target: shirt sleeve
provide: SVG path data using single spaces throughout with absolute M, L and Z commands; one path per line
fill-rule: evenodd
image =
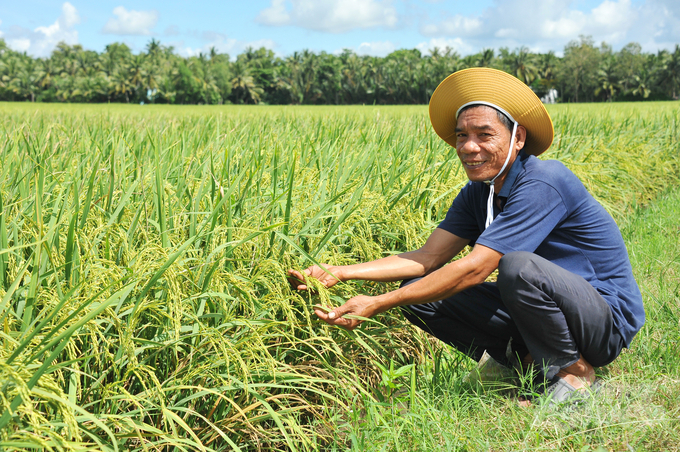
M 470 240 L 473 242 L 478 238 L 481 232 L 479 228 L 475 213 L 474 190 L 475 188 L 472 183 L 468 183 L 459 192 L 448 211 L 445 218 L 438 227 L 459 237 Z
M 492 223 L 480 236 L 476 242 L 504 254 L 515 251 L 523 251 L 534 252 L 546 238 L 567 216 L 567 208 L 561 196 L 557 190 L 546 182 L 538 180 L 531 180 L 519 185 L 509 196 L 503 211 L 496 217 Z

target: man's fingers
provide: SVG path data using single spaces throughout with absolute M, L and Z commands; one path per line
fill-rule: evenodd
M 290 269 L 288 272 L 289 278 L 294 278 L 302 282 L 304 282 L 304 278 L 302 274 L 299 271 Z
M 315 314 L 322 320 L 331 325 L 338 326 L 342 327 L 349 330 L 352 330 L 358 326 L 361 322 L 356 320 L 342 317 L 342 316 L 347 314 L 338 308 L 327 313 L 319 307 L 314 307 Z
M 343 309 L 345 305 L 334 308 L 328 315 L 330 319 L 340 319 L 346 313 L 346 309 Z
M 288 272 L 288 280 L 291 285 L 294 288 L 298 290 L 306 290 L 309 288 L 306 284 L 305 275 L 298 271 L 290 269 Z
M 336 308 L 332 310 L 328 310 L 328 309 L 321 306 L 314 306 L 314 310 L 317 316 L 321 319 L 329 323 L 334 324 L 339 324 L 338 322 L 342 321 L 346 321 L 348 319 L 341 318 L 343 314 L 338 312 L 341 308 Z
M 352 320 L 342 317 L 348 313 L 348 309 L 344 309 L 345 305 L 343 305 L 334 309 L 327 314 L 328 318 L 334 324 L 347 327 L 351 325 L 353 322 Z

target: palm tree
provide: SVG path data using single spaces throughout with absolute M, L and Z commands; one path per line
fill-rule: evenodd
M 553 51 L 549 51 L 548 53 L 540 55 L 537 62 L 538 68 L 538 78 L 551 88 L 554 87 L 557 77 L 557 69 L 559 60 Z
M 259 103 L 263 93 L 263 89 L 261 87 L 257 86 L 254 79 L 250 73 L 249 69 L 245 64 L 237 62 L 234 66 L 234 70 L 235 74 L 231 81 L 232 89 L 232 94 L 238 103 L 250 103 L 255 104 Z
M 159 87 L 160 78 L 158 74 L 154 69 L 156 68 L 148 64 L 144 72 L 144 76 L 142 81 L 142 85 L 145 89 L 147 97 L 152 103 Z
M 160 41 L 158 41 L 154 38 L 153 37 L 149 43 L 148 43 L 146 47 L 147 53 L 150 57 L 155 58 L 160 52 L 161 48 Z
M 642 96 L 642 98 L 648 98 L 651 93 L 651 78 L 649 72 L 644 68 L 639 75 L 634 75 L 632 78 L 632 85 L 629 92 L 636 96 Z
M 476 67 L 479 60 L 479 56 L 477 55 L 468 55 L 459 60 L 457 66 L 456 70 L 461 70 L 473 67 Z
M 71 97 L 83 102 L 100 102 L 107 94 L 107 89 L 106 89 L 108 82 L 104 73 L 100 71 L 94 66 L 89 66 L 83 75 L 76 80 L 75 88 L 71 93 Z
M 661 84 L 666 88 L 667 92 L 670 92 L 673 99 L 678 99 L 678 89 L 680 86 L 680 45 L 676 45 L 673 53 L 665 53 L 662 61 L 661 78 Z
M 245 65 L 248 69 L 249 75 L 253 77 L 254 84 L 262 89 L 264 94 L 266 88 L 272 89 L 277 85 L 276 74 L 279 64 L 272 51 L 263 47 L 256 50 L 249 47 L 237 57 L 237 63 Z M 229 60 L 226 54 L 224 59 Z
M 20 77 L 23 67 L 21 58 L 16 54 L 11 54 L 6 58 L 4 58 L 0 67 L 1 72 L 0 81 L 1 86 L 9 91 L 11 97 L 15 93 L 11 86 L 12 81 Z
M 35 60 L 31 59 L 26 59 L 19 72 L 14 74 L 14 77 L 10 80 L 9 85 L 10 89 L 21 98 L 24 99 L 30 98 L 31 102 L 35 102 L 35 94 L 38 89 L 38 86 L 35 82 L 36 78 L 36 74 L 34 70 Z
M 114 96 L 118 95 L 122 95 L 125 97 L 126 103 L 130 103 L 130 95 L 134 88 L 129 79 L 126 72 L 122 70 L 116 71 L 110 79 L 110 88 L 109 95 L 113 94 Z
M 598 82 L 599 83 L 594 92 L 595 96 L 598 96 L 601 92 L 605 93 L 607 102 L 612 101 L 617 91 L 621 89 L 621 85 L 619 82 L 616 72 L 615 62 L 613 57 L 609 57 L 602 62 L 597 72 Z
M 476 65 L 479 67 L 491 67 L 493 61 L 495 57 L 495 53 L 493 49 L 486 48 L 482 50 L 482 51 L 477 58 Z
M 37 69 L 37 73 L 36 82 L 40 88 L 44 90 L 48 89 L 53 83 L 54 79 L 60 72 L 56 64 L 53 59 L 49 58 L 50 59 L 40 59 L 39 64 Z
M 530 53 L 528 48 L 522 47 L 519 49 L 511 53 L 508 58 L 507 64 L 509 68 L 509 72 L 527 85 L 531 85 L 538 75 L 538 69 L 534 63 L 533 54 Z
M 315 54 L 307 50 L 300 53 L 296 52 L 285 61 L 290 69 L 288 73 L 281 78 L 284 87 L 289 90 L 294 103 L 303 104 L 315 103 L 323 94 L 317 83 L 319 59 Z
M 130 78 L 129 83 L 133 90 L 139 92 L 143 87 L 143 83 L 146 76 L 145 71 L 145 55 L 140 53 L 140 54 L 133 56 L 128 67 L 129 75 Z
M 539 97 L 546 95 L 552 90 L 557 88 L 558 80 L 558 68 L 559 60 L 552 50 L 545 54 L 539 54 L 537 58 L 535 58 L 537 70 L 537 83 L 531 86 L 536 87 L 536 92 Z
M 340 58 L 343 64 L 341 80 L 341 85 L 344 96 L 345 103 L 362 103 L 365 99 L 365 95 L 366 91 L 364 82 L 361 58 L 352 51 L 346 50 L 341 54 Z M 396 82 L 390 85 L 396 88 Z

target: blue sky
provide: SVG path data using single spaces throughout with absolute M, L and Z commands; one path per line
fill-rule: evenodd
M 315 51 L 338 52 L 345 48 L 364 54 L 383 56 L 398 48 L 417 48 L 426 53 L 434 47 L 451 47 L 463 56 L 485 48 L 516 47 L 525 46 L 533 51 L 561 53 L 566 43 L 583 35 L 590 35 L 598 44 L 603 41 L 618 49 L 630 42 L 640 42 L 644 51 L 653 52 L 664 48 L 671 49 L 680 42 L 680 0 L 321 0 L 252 0 L 226 1 L 144 0 L 130 1 L 36 0 L 16 1 L 4 0 L 0 9 L 0 35 L 11 48 L 36 56 L 48 56 L 59 40 L 101 52 L 107 43 L 125 42 L 136 52 L 142 51 L 152 37 L 185 56 L 207 51 L 211 46 L 233 57 L 249 46 L 270 48 L 282 57 L 304 49 Z

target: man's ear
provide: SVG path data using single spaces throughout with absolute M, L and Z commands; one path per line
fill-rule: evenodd
M 516 130 L 514 150 L 517 151 L 523 148 L 525 143 L 527 134 L 526 129 L 526 128 L 520 125 L 518 125 Z

